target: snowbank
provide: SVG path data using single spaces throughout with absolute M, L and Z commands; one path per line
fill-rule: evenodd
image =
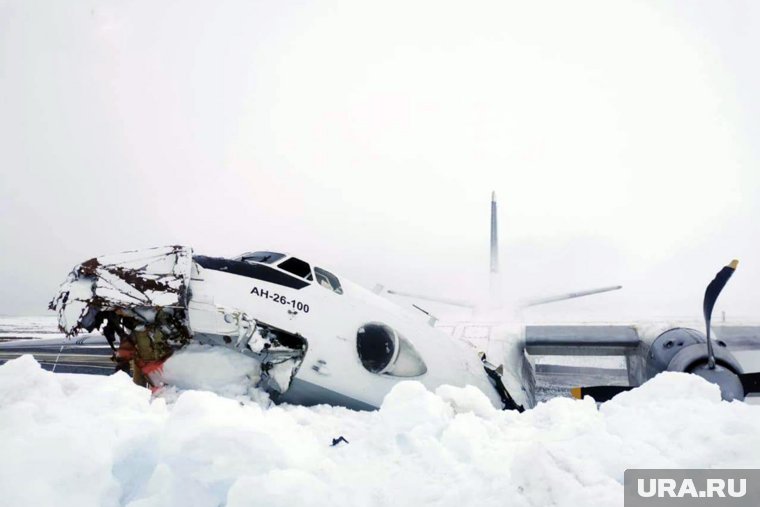
M 387 397 L 380 411 L 362 413 L 324 406 L 312 408 L 269 405 L 264 397 L 258 403 L 238 395 L 237 399 L 203 391 L 171 391 L 171 396 L 151 398 L 149 391 L 134 386 L 124 373 L 102 378 L 44 372 L 31 357 L 25 356 L 0 367 L 0 440 L 4 456 L 0 463 L 0 488 L 3 506 L 200 506 L 219 507 L 329 505 L 358 507 L 421 505 L 537 506 L 622 505 L 623 470 L 634 467 L 760 467 L 760 406 L 721 402 L 717 388 L 694 376 L 666 374 L 597 408 L 592 400 L 555 399 L 523 414 L 496 411 L 478 390 L 443 387 L 433 394 L 416 382 L 401 383 Z M 351 443 L 330 445 L 341 434 Z M 175 373 L 189 365 L 178 364 Z
M 206 345 L 190 344 L 169 358 L 163 366 L 163 372 L 162 376 L 165 382 L 181 389 L 194 389 L 209 390 L 230 396 L 247 394 L 255 385 L 261 374 L 260 364 L 256 359 L 225 348 Z

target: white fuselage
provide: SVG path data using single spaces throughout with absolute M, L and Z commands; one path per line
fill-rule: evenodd
M 525 325 L 521 322 L 509 322 L 484 319 L 480 320 L 447 322 L 443 321 L 436 323 L 436 329 L 459 342 L 464 343 L 478 354 L 485 353 L 488 361 L 496 365 L 504 365 L 502 382 L 518 404 L 527 408 L 535 405 L 535 378 L 533 366 L 525 352 Z
M 259 321 L 303 337 L 309 346 L 303 361 L 284 400 L 302 403 L 321 403 L 332 401 L 358 408 L 372 408 L 380 406 L 384 397 L 396 383 L 405 380 L 419 381 L 431 390 L 445 384 L 457 386 L 473 385 L 478 388 L 498 407 L 502 406 L 500 398 L 487 376 L 476 351 L 429 325 L 423 314 L 418 316 L 375 294 L 341 277 L 342 294 L 311 281 L 300 280 L 302 287 L 296 288 L 260 279 L 202 267 L 195 263 L 190 284 L 192 300 L 238 310 Z M 381 373 L 373 373 L 364 367 L 357 353 L 357 331 L 367 323 L 381 323 L 390 327 L 411 342 L 427 367 L 427 372 L 415 377 L 399 377 Z M 266 269 L 282 271 L 276 267 L 268 265 Z

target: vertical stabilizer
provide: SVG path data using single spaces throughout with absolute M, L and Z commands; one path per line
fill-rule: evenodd
M 492 192 L 490 226 L 490 269 L 489 278 L 491 307 L 497 302 L 499 295 L 498 277 L 499 269 L 498 237 L 497 216 L 497 205 L 495 191 Z
M 497 206 L 495 192 L 492 192 L 491 207 L 490 234 L 490 273 L 495 274 L 499 272 L 498 249 L 498 240 L 497 217 Z

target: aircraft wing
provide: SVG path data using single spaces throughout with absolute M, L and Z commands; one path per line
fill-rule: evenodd
M 628 355 L 637 349 L 641 341 L 637 328 L 631 325 L 527 325 L 526 330 L 526 351 L 533 355 L 605 356 L 613 356 Z
M 543 363 L 537 365 L 536 372 L 551 384 L 559 385 L 571 381 L 588 384 L 590 377 L 604 375 L 606 379 L 599 378 L 594 382 L 609 385 L 622 382 L 635 387 L 662 370 L 689 371 L 702 359 L 701 354 L 706 346 L 702 332 L 694 329 L 670 326 L 636 325 L 527 325 L 525 332 L 525 350 L 533 356 L 617 356 L 626 359 L 622 370 L 603 369 L 588 365 L 562 366 Z M 745 355 L 749 351 L 760 351 L 760 325 L 718 325 L 711 328 L 717 344 L 716 353 L 720 361 L 739 373 L 756 370 L 755 359 Z M 759 380 L 756 374 L 741 374 L 741 381 L 753 384 L 750 389 L 745 387 L 746 392 L 754 391 Z M 593 392 L 593 396 L 598 400 L 618 393 L 620 388 L 615 387 L 611 392 Z M 592 389 L 608 389 L 604 386 Z
M 713 327 L 717 338 L 727 344 L 730 349 L 737 350 L 760 350 L 760 325 L 718 325 Z
M 748 396 L 760 395 L 760 372 L 756 367 L 757 355 L 746 352 L 760 350 L 760 325 L 728 325 L 724 323 L 713 325 L 712 314 L 716 300 L 737 267 L 739 261 L 733 260 L 718 272 L 706 288 L 703 303 L 704 325 L 683 326 L 652 323 L 639 326 L 601 325 L 570 325 L 526 326 L 525 346 L 528 353 L 538 355 L 563 356 L 625 356 L 628 386 L 606 384 L 575 388 L 571 391 L 576 398 L 590 395 L 598 401 L 603 401 L 641 384 L 661 372 L 668 371 L 695 374 L 718 385 L 723 399 L 729 401 L 737 399 L 743 400 Z
M 642 343 L 648 344 L 658 336 L 650 336 L 640 331 L 637 325 L 582 325 L 526 325 L 526 351 L 533 355 L 596 356 L 625 356 L 637 351 Z M 715 338 L 723 342 L 732 350 L 760 350 L 760 325 L 717 325 L 713 327 Z

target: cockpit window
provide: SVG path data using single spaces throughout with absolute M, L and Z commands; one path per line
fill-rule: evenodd
M 292 256 L 278 265 L 279 268 L 307 280 L 312 280 L 311 268 L 308 263 Z
M 258 252 L 248 253 L 244 254 L 237 259 L 239 260 L 251 263 L 264 263 L 271 264 L 285 257 L 285 254 L 273 252 L 263 251 Z
M 343 294 L 343 290 L 339 280 L 336 276 L 329 272 L 321 268 L 315 267 L 314 272 L 315 278 L 318 284 L 324 287 L 333 291 L 338 294 Z

